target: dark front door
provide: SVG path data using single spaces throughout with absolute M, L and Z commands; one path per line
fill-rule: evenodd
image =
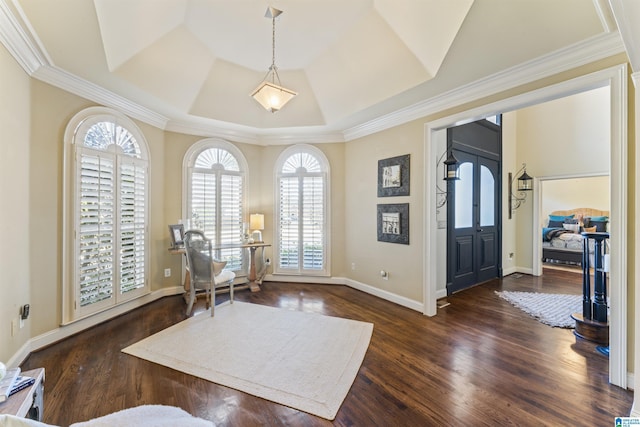
M 449 129 L 451 147 L 454 154 L 460 163 L 459 169 L 460 179 L 449 183 L 450 194 L 447 208 L 448 248 L 448 268 L 447 293 L 451 294 L 463 289 L 499 276 L 501 267 L 500 220 L 500 151 L 501 135 L 499 126 L 488 123 L 477 122 Z

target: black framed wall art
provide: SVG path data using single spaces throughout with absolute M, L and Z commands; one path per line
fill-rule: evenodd
M 377 241 L 402 244 L 409 244 L 409 203 L 403 203 L 401 204 L 377 204 Z
M 408 196 L 410 191 L 410 154 L 384 159 L 378 161 L 378 197 L 403 196 Z

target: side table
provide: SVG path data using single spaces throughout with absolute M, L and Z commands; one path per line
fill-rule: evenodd
M 0 414 L 8 414 L 35 420 L 41 422 L 43 417 L 44 403 L 43 398 L 44 388 L 45 372 L 45 368 L 37 368 L 37 369 L 21 372 L 21 376 L 33 377 L 35 380 L 34 384 L 18 392 L 11 396 L 4 402 L 0 404 Z

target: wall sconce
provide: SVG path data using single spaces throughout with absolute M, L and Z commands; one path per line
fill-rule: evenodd
M 516 174 L 522 173 L 517 179 L 517 191 L 519 195 L 513 194 L 513 186 L 515 179 L 510 171 L 508 175 L 508 181 L 509 211 L 508 218 L 512 219 L 512 213 L 521 206 L 521 204 L 525 202 L 526 198 L 526 191 L 531 191 L 533 188 L 533 178 L 526 173 L 526 165 L 524 162 Z
M 444 175 L 443 180 L 448 181 L 460 180 L 459 173 L 459 161 L 448 148 L 439 158 L 437 162 L 437 167 L 439 167 L 440 163 L 444 163 Z M 436 183 L 436 192 L 438 199 L 436 206 L 436 208 L 441 208 L 446 204 L 448 196 L 448 189 L 444 190 Z M 442 161 L 442 160 L 447 153 L 449 154 L 446 160 Z
M 263 242 L 261 232 L 264 228 L 264 214 L 250 214 L 250 230 L 254 230 L 252 231 L 250 242 L 253 243 Z

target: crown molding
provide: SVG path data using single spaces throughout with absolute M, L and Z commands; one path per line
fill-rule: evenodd
M 375 133 L 473 101 L 584 65 L 602 59 L 621 53 L 625 51 L 619 34 L 616 32 L 599 35 L 535 59 L 504 70 L 487 77 L 383 116 L 344 131 L 345 140 L 349 141 Z
M 25 71 L 30 75 L 41 67 L 51 62 L 45 52 L 31 36 L 31 32 L 25 31 L 24 27 L 28 27 L 23 20 L 18 18 L 12 11 L 9 5 L 5 0 L 0 0 L 0 40 L 7 49 Z
M 159 128 L 163 130 L 170 119 L 149 109 L 133 102 L 104 88 L 54 66 L 46 65 L 41 67 L 31 75 L 32 77 L 76 95 L 85 98 L 101 105 L 113 108 L 122 112 L 128 116 Z
M 99 104 L 116 109 L 133 118 L 163 130 L 207 137 L 217 137 L 256 145 L 283 145 L 297 143 L 325 143 L 346 142 L 375 133 L 473 101 L 577 67 L 624 52 L 624 47 L 619 32 L 605 33 L 559 50 L 425 100 L 342 131 L 325 131 L 316 128 L 278 129 L 265 130 L 195 117 L 181 119 L 169 118 L 55 66 L 34 36 L 26 20 L 16 16 L 6 0 L 0 0 L 0 40 L 24 70 L 32 77 Z

